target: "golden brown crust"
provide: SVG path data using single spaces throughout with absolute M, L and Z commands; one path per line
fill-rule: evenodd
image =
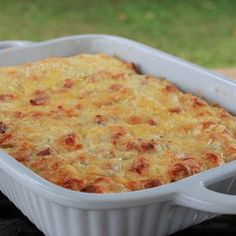
M 173 85 L 167 81 L 149 76 L 138 74 L 135 65 L 131 63 L 126 63 L 112 57 L 103 54 L 91 55 L 82 54 L 74 57 L 64 58 L 51 58 L 34 63 L 21 66 L 0 69 L 0 148 L 7 152 L 20 162 L 49 181 L 66 188 L 84 192 L 105 193 L 133 191 L 157 186 L 175 181 L 236 159 L 236 119 L 222 108 L 211 106 L 199 98 L 190 94 L 181 92 Z

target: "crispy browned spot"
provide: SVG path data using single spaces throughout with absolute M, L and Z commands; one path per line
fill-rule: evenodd
M 0 122 L 0 134 L 2 134 L 6 133 L 7 128 L 6 124 L 1 121 Z
M 37 153 L 37 156 L 42 156 L 51 155 L 52 154 L 52 150 L 49 146 L 48 148 L 46 148 L 42 150 Z
M 178 161 L 171 166 L 168 171 L 170 177 L 172 181 L 175 181 L 183 178 L 200 172 L 201 171 L 201 167 L 199 163 L 193 158 L 192 157 L 188 157 Z
M 100 115 L 96 115 L 94 121 L 96 124 L 101 124 L 99 125 L 104 124 L 105 124 L 105 120 L 104 116 Z
M 64 82 L 64 83 L 63 87 L 66 88 L 72 88 L 72 87 L 75 83 L 75 81 L 70 79 L 66 79 Z
M 192 105 L 194 108 L 198 108 L 201 107 L 206 106 L 206 103 L 198 98 L 197 97 L 193 97 L 195 98 L 192 98 Z
M 202 128 L 205 129 L 209 128 L 211 126 L 217 124 L 213 121 L 206 121 L 202 123 Z
M 0 101 L 3 102 L 9 101 L 14 99 L 16 96 L 13 94 L 0 94 Z
M 133 116 L 128 117 L 127 122 L 132 125 L 139 124 L 141 123 L 142 119 L 140 116 L 133 115 Z
M 130 169 L 130 171 L 138 173 L 140 175 L 142 175 L 145 171 L 146 173 L 148 166 L 149 168 L 149 164 L 146 159 L 142 158 L 139 158 L 141 159 L 135 161 L 132 165 Z
M 118 91 L 122 89 L 124 87 L 120 84 L 112 84 L 111 86 L 110 84 L 110 89 L 114 91 Z
M 157 187 L 161 185 L 162 185 L 161 181 L 157 179 L 147 179 L 149 180 L 134 181 L 130 181 L 127 183 L 127 187 L 133 191 L 138 190 L 150 188 Z
M 149 125 L 153 126 L 157 125 L 157 122 L 153 119 L 148 119 L 148 121 L 147 121 Z
M 72 179 L 69 179 L 62 183 L 61 186 L 65 188 L 73 190 L 77 190 L 77 191 L 84 188 L 85 185 L 83 180 L 75 178 L 70 178 Z
M 48 101 L 49 97 L 48 96 L 44 96 L 42 97 L 38 97 L 30 100 L 30 104 L 34 106 L 43 105 L 45 105 Z
M 77 137 L 76 134 L 72 133 L 70 134 L 68 134 L 62 137 L 61 141 L 64 146 L 67 150 L 72 151 L 78 150 L 83 148 L 83 145 L 78 143 Z
M 169 112 L 174 113 L 179 113 L 183 111 L 184 110 L 180 107 L 172 107 L 174 108 L 170 108 L 169 111 Z
M 166 85 L 165 90 L 168 92 L 176 92 L 177 90 L 177 88 L 173 85 Z

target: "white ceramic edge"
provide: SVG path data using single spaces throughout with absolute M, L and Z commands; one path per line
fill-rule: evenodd
M 236 199 L 236 197 L 213 193 L 217 200 L 212 199 L 208 199 L 209 194 L 203 191 L 202 193 L 195 196 L 191 194 L 192 188 L 189 186 L 196 186 L 199 190 L 203 189 L 201 184 L 206 182 L 211 183 L 233 176 L 236 169 L 236 163 L 234 162 L 225 165 L 196 175 L 171 184 L 164 185 L 159 187 L 135 192 L 110 194 L 92 194 L 77 192 L 61 188 L 52 184 L 35 174 L 2 151 L 0 152 L 1 158 L 1 168 L 20 183 L 27 188 L 45 198 L 63 205 L 70 206 L 77 208 L 88 209 L 106 209 L 125 208 L 145 205 L 164 201 L 168 201 L 200 210 L 221 213 L 236 213 L 236 207 L 233 203 Z M 51 40 L 26 47 L 29 48 L 44 46 L 58 42 L 65 42 L 68 40 L 74 39 L 78 40 L 82 38 L 93 38 L 117 41 L 122 41 L 136 47 L 149 52 L 157 56 L 179 64 L 183 64 L 191 69 L 200 71 L 211 77 L 214 82 L 217 81 L 224 85 L 228 85 L 232 87 L 232 92 L 235 91 L 235 84 L 230 81 L 207 70 L 200 67 L 184 61 L 175 57 L 146 46 L 129 40 L 114 36 L 98 35 L 85 35 L 81 36 L 77 36 L 67 37 L 59 39 Z M 17 53 L 24 49 L 20 48 L 18 49 L 10 49 L 1 53 L 3 58 L 10 51 Z M 220 209 L 218 203 L 220 203 L 222 207 Z M 231 201 L 226 202 L 227 198 Z
M 31 41 L 17 40 L 8 40 L 6 41 L 0 41 L 0 53 L 3 50 L 9 50 L 11 48 L 25 47 L 31 45 L 29 44 L 33 44 L 35 43 Z

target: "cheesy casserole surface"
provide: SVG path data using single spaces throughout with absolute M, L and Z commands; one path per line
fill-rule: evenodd
M 197 97 L 180 91 L 169 82 L 161 78 L 138 74 L 134 64 L 123 62 L 115 58 L 102 54 L 92 55 L 82 54 L 77 56 L 65 58 L 50 58 L 34 63 L 0 69 L 0 148 L 39 175 L 53 183 L 66 188 L 83 192 L 102 193 L 124 192 L 145 189 L 176 181 L 189 176 L 223 164 L 236 159 L 236 119 L 223 109 L 216 106 L 212 106 Z

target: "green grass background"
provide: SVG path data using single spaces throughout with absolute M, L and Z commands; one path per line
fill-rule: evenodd
M 0 40 L 14 39 L 43 40 L 67 35 L 91 33 L 99 33 L 119 35 L 133 39 L 165 51 L 196 63 L 208 67 L 229 67 L 236 66 L 236 0 L 142 0 L 129 1 L 127 0 L 73 0 L 69 1 L 51 0 L 0 0 Z

